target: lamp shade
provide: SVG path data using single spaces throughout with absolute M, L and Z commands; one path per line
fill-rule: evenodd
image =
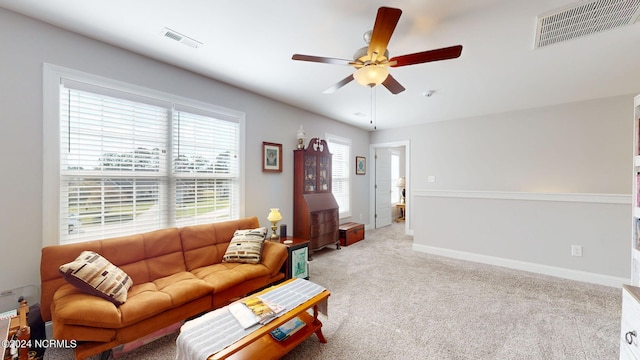
M 405 177 L 400 177 L 397 182 L 396 186 L 399 187 L 405 187 L 406 183 Z
M 279 213 L 279 209 L 277 208 L 272 208 L 271 207 L 270 212 L 267 217 L 267 220 L 273 223 L 276 222 L 280 221 L 282 218 L 281 214 Z
M 297 139 L 301 139 L 304 140 L 306 139 L 306 135 L 305 133 L 302 125 L 300 125 L 300 127 L 297 132 Z
M 357 70 L 353 75 L 355 80 L 361 85 L 366 86 L 372 87 L 380 84 L 387 78 L 389 74 L 389 70 L 386 66 L 378 65 L 374 65 L 365 66 Z

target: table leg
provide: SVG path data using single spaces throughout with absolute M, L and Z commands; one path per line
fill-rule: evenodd
M 327 343 L 327 341 L 322 332 L 322 324 L 320 320 L 318 318 L 318 306 L 314 304 L 313 310 L 314 316 L 313 325 L 318 326 L 319 326 L 315 333 L 321 343 Z

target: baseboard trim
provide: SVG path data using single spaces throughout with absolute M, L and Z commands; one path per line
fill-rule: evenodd
M 457 259 L 497 266 L 519 270 L 557 277 L 572 280 L 602 285 L 611 287 L 620 288 L 625 284 L 630 284 L 630 278 L 624 278 L 557 267 L 491 256 L 460 251 L 423 245 L 414 243 L 412 247 L 415 251 Z

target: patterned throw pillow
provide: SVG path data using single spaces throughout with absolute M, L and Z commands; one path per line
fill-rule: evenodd
M 237 230 L 231 240 L 224 256 L 223 257 L 223 262 L 232 262 L 256 264 L 261 262 L 262 248 L 266 237 L 267 231 L 266 227 L 247 230 Z
M 84 292 L 101 297 L 112 302 L 117 306 L 121 305 L 127 300 L 127 292 L 133 283 L 130 277 L 123 271 L 95 252 L 89 251 L 83 251 L 74 261 L 60 266 L 59 271 L 68 282 Z

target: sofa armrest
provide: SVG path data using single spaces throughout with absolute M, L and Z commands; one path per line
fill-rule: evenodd
M 287 258 L 288 254 L 287 247 L 283 244 L 266 240 L 264 244 L 262 252 L 262 258 L 261 263 L 269 269 L 271 277 L 277 275 Z

